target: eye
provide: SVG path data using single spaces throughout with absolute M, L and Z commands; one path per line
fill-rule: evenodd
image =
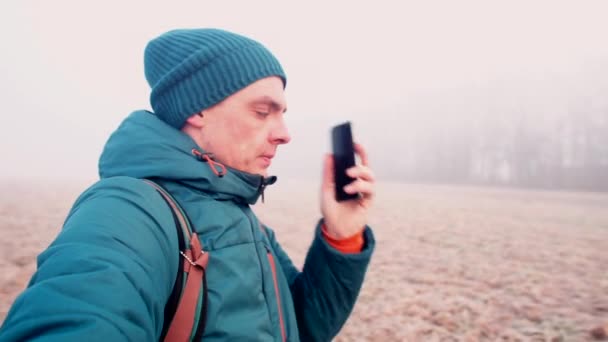
M 269 112 L 261 111 L 256 111 L 256 114 L 261 117 L 265 117 L 264 118 L 268 116 L 270 114 Z

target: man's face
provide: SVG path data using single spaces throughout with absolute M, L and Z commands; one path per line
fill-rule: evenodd
M 214 154 L 216 161 L 236 169 L 246 172 L 268 176 L 267 170 L 277 150 L 278 145 L 288 143 L 291 139 L 284 121 L 284 113 L 287 109 L 282 80 L 277 77 L 269 77 L 256 81 L 212 107 L 207 109 L 202 112 L 201 144 L 203 149 Z

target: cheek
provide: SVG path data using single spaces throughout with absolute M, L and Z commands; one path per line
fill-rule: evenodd
M 248 161 L 253 158 L 258 152 L 259 146 L 262 141 L 259 133 L 259 129 L 242 123 L 241 124 L 233 123 L 227 127 L 229 132 L 226 136 L 225 143 L 229 146 L 234 158 Z

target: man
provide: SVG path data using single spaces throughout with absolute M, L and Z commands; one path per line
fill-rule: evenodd
M 355 145 L 363 164 L 348 170 L 349 175 L 358 179 L 346 187 L 347 193 L 361 193 L 359 201 L 337 202 L 334 197 L 333 160 L 329 155 L 325 158 L 321 195 L 322 218 L 319 222 L 302 273 L 297 270 L 279 244 L 273 231 L 261 225 L 250 207 L 277 178 L 268 176 L 267 170 L 280 145 L 291 141 L 282 116 L 287 109 L 284 94 L 286 78 L 279 61 L 259 42 L 226 31 L 211 29 L 172 30 L 151 41 L 145 50 L 145 75 L 151 87 L 151 102 L 154 112 L 138 111 L 131 114 L 109 138 L 99 161 L 100 180 L 78 198 L 56 240 L 38 257 L 38 268 L 27 289 L 15 301 L 0 332 L 0 341 L 57 340 L 152 341 L 163 337 L 164 310 L 176 280 L 180 258 L 175 223 L 171 211 L 158 192 L 142 179 L 154 180 L 174 197 L 187 215 L 209 259 L 206 271 L 208 302 L 203 341 L 329 341 L 336 335 L 352 310 L 374 247 L 373 235 L 366 223 L 374 192 L 374 182 L 364 149 Z

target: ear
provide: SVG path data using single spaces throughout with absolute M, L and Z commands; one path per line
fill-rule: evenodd
M 189 125 L 199 129 L 204 127 L 205 125 L 205 120 L 204 111 L 203 110 L 202 112 L 195 114 L 186 119 L 185 125 Z

